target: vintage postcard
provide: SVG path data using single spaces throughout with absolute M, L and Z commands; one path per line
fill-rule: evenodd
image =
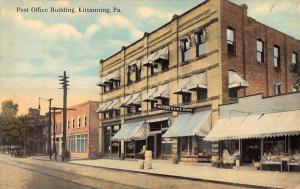
M 271 188 L 281 188 L 300 189 L 300 20 L 300 0 L 121 0 L 0 0 L 0 189 L 86 189 L 90 188 L 111 189 L 152 188 L 158 189 Z

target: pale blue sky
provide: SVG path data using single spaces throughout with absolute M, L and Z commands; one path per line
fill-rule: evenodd
M 16 1 L 0 0 L 1 13 L 0 18 L 0 84 L 0 101 L 11 99 L 20 104 L 21 113 L 25 113 L 30 106 L 37 107 L 38 97 L 48 98 L 53 97 L 55 106 L 60 106 L 62 97 L 58 87 L 58 76 L 65 69 L 70 76 L 69 105 L 76 104 L 88 100 L 99 100 L 99 89 L 95 84 L 99 78 L 99 59 L 104 59 L 120 50 L 121 46 L 130 44 L 140 38 L 144 32 L 151 32 L 171 19 L 173 14 L 180 14 L 202 2 L 201 0 L 151 0 L 93 0 L 85 1 L 81 0 L 47 1 L 15 0 Z M 300 39 L 300 0 L 231 0 L 238 4 L 247 3 L 249 15 L 266 24 Z M 76 8 L 80 6 L 87 8 L 110 8 L 117 7 L 123 11 L 119 13 L 74 13 L 16 13 L 16 7 L 28 8 L 35 7 L 49 8 L 54 7 L 61 7 Z M 42 107 L 46 110 L 45 102 Z

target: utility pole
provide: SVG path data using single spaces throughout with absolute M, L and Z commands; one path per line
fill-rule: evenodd
M 52 158 L 51 143 L 52 143 L 51 138 L 51 127 L 52 123 L 51 118 L 51 108 L 52 100 L 53 100 L 52 98 L 48 99 L 40 98 L 39 96 L 39 110 L 41 109 L 40 106 L 40 100 L 44 100 L 49 102 L 48 120 L 48 125 L 49 123 L 48 128 L 48 154 L 51 161 Z
M 66 160 L 65 159 L 66 151 L 66 132 L 67 110 L 67 87 L 69 86 L 68 82 L 69 84 L 68 78 L 66 74 L 66 71 L 64 71 L 63 74 L 63 76 L 59 76 L 59 80 L 61 85 L 62 85 L 63 93 L 63 135 L 62 152 L 62 161 Z

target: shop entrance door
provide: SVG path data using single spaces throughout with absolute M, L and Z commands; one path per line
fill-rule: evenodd
M 147 141 L 147 150 L 151 150 L 152 151 L 152 155 L 154 158 L 154 136 L 148 136 Z
M 252 163 L 252 161 L 260 161 L 261 157 L 260 152 L 260 139 L 247 139 L 242 141 L 242 163 Z

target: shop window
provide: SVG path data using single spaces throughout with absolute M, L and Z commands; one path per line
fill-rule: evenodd
M 276 45 L 274 45 L 273 50 L 273 64 L 274 68 L 280 68 L 280 47 Z
M 161 122 L 153 122 L 155 123 L 150 123 L 150 131 L 160 131 L 161 129 Z
M 238 96 L 238 88 L 230 88 L 229 91 L 229 99 L 232 100 L 237 100 Z
M 235 54 L 235 50 L 236 46 L 235 41 L 235 31 L 231 28 L 227 28 L 227 52 L 231 54 Z
M 198 88 L 197 91 L 197 100 L 206 100 L 207 98 L 207 89 L 203 88 Z
M 205 30 L 202 30 L 200 31 L 195 34 L 196 50 L 197 57 L 198 57 L 205 54 L 205 43 L 207 39 L 206 37 L 206 33 Z
M 187 103 L 191 102 L 191 94 L 189 93 L 185 93 L 187 94 L 182 94 L 182 103 Z
M 180 41 L 180 46 L 182 53 L 182 61 L 185 62 L 189 61 L 192 58 L 190 57 L 191 51 L 191 41 L 189 37 L 185 38 L 181 40 Z
M 106 153 L 110 153 L 110 149 L 111 133 L 111 127 L 107 126 L 109 127 L 104 127 L 104 152 Z
M 264 44 L 262 40 L 261 39 L 257 39 L 256 44 L 256 58 L 257 62 L 261 62 L 262 64 L 264 61 Z

